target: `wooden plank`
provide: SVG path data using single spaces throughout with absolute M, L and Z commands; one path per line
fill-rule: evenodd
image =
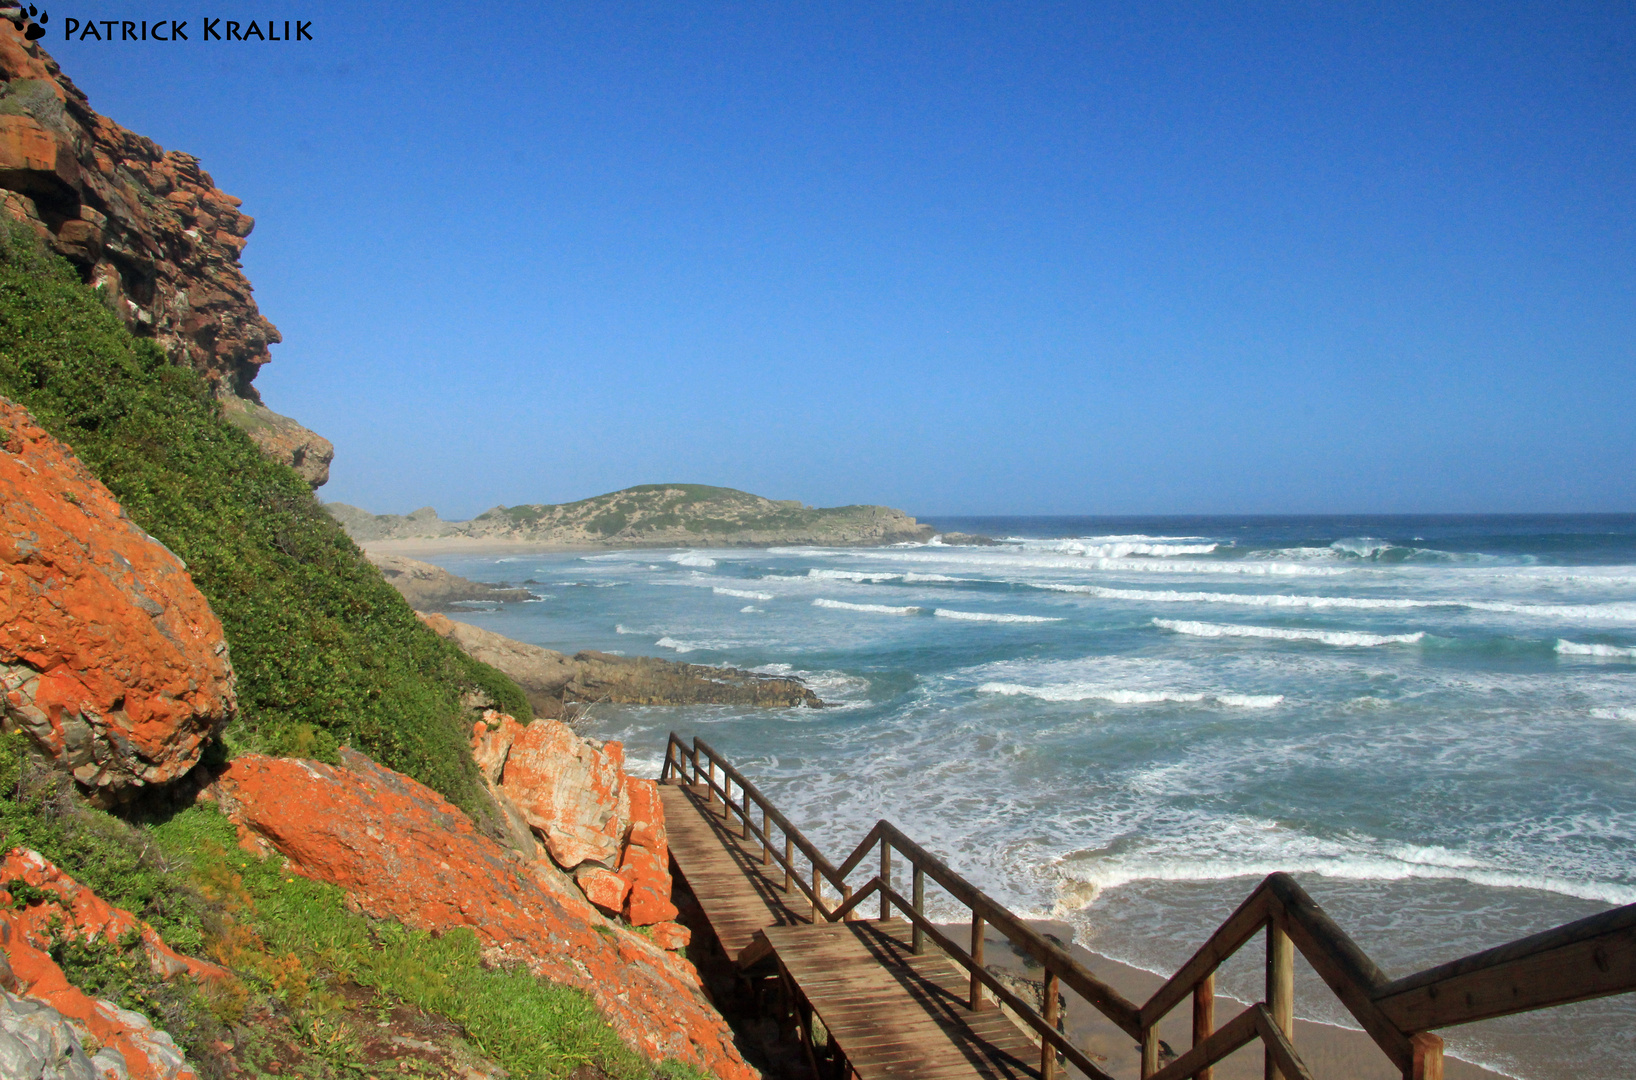
M 859 1077 L 910 1077 L 920 1080 L 982 1077 L 1003 1080 L 1037 1077 L 1038 1048 L 1014 1022 L 993 1007 L 974 1013 L 964 1006 L 970 979 L 943 955 L 913 955 L 910 928 L 900 920 L 773 926 L 764 932 L 781 961 Z
M 727 819 L 722 804 L 708 801 L 705 787 L 665 783 L 658 788 L 665 809 L 670 851 L 679 871 L 699 903 L 725 952 L 737 962 L 747 966 L 765 954 L 765 946 L 757 942 L 757 934 L 767 926 L 786 924 L 802 920 L 788 901 L 793 897 L 803 909 L 807 903 L 797 894 L 782 891 L 782 870 L 765 864 L 760 844 L 743 840 L 736 819 Z

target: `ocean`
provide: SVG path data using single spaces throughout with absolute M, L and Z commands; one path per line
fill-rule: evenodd
M 1059 518 L 933 519 L 939 529 L 991 535 L 1001 544 L 434 556 L 439 565 L 480 580 L 528 583 L 537 603 L 469 606 L 468 620 L 511 637 L 567 651 L 589 648 L 800 675 L 834 708 L 819 710 L 592 707 L 586 732 L 625 741 L 634 767 L 656 773 L 668 730 L 701 735 L 736 762 L 832 857 L 844 856 L 877 818 L 888 818 L 1019 913 L 1070 921 L 1081 944 L 1121 961 L 1168 975 L 1270 871 L 1288 870 L 1392 977 L 1636 899 L 1636 515 L 1579 516 Z M 1444 1031 L 1450 1053 L 1521 1078 L 1628 1078 L 1636 1067 L 1636 999 L 1629 996 Z M 1355 1026 L 1309 969 L 1296 989 L 1299 1015 Z M 1252 945 L 1222 976 L 1223 993 L 1259 998 L 1260 948 Z

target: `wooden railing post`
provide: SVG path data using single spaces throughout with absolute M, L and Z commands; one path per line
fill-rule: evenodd
M 1045 975 L 1042 990 L 1042 1009 L 1041 1014 L 1048 1027 L 1054 1030 L 1058 1027 L 1059 1001 L 1059 981 L 1056 973 L 1048 970 Z M 1040 1072 L 1042 1080 L 1056 1080 L 1057 1050 L 1049 1041 L 1041 1038 L 1041 1051 Z
M 1410 1068 L 1404 1072 L 1404 1080 L 1443 1080 L 1443 1041 L 1439 1035 L 1431 1032 L 1422 1032 L 1411 1037 L 1412 1062 Z
M 1211 973 L 1203 978 L 1195 987 L 1193 999 L 1193 1026 L 1192 1045 L 1196 1047 L 1202 1044 L 1214 1031 L 1215 975 Z M 1213 1080 L 1213 1066 L 1205 1066 L 1194 1074 L 1194 1080 Z
M 983 1001 L 983 985 L 977 972 L 984 968 L 985 924 L 984 918 L 973 911 L 971 927 L 970 955 L 973 961 L 973 968 L 970 980 L 969 1006 L 972 1011 L 978 1010 Z
M 821 914 L 822 878 L 819 866 L 815 860 L 812 865 L 812 899 L 811 924 L 816 925 L 820 922 Z
M 767 807 L 762 804 L 760 829 L 763 849 L 762 856 L 762 865 L 767 867 L 771 862 L 770 844 L 771 838 L 768 823 Z
M 890 903 L 886 890 L 891 888 L 891 874 L 892 868 L 891 847 L 883 836 L 881 842 L 880 878 L 884 887 L 880 897 L 880 918 L 883 922 L 891 916 Z
M 924 872 L 920 865 L 914 864 L 912 874 L 912 906 L 916 915 L 924 917 Z M 912 929 L 912 952 L 916 955 L 922 955 L 925 951 L 924 931 L 918 921 Z
M 1290 937 L 1274 920 L 1267 923 L 1267 950 L 1266 989 L 1267 1007 L 1275 1024 L 1289 1037 L 1293 1037 L 1294 949 Z M 1269 1049 L 1264 1055 L 1264 1080 L 1287 1080 L 1276 1066 L 1273 1054 Z
M 709 761 L 708 771 L 707 802 L 711 805 L 715 804 L 716 796 L 716 764 L 713 757 Z
M 783 891 L 789 893 L 792 887 L 792 871 L 794 855 L 794 847 L 792 835 L 786 832 L 785 837 L 783 870 L 784 868 Z
M 742 826 L 741 835 L 744 840 L 748 840 L 751 836 L 750 809 L 750 796 L 748 788 L 741 785 L 742 807 L 741 813 L 742 819 Z
M 852 898 L 854 891 L 853 887 L 848 884 L 843 884 L 842 889 L 842 902 L 843 904 Z M 859 918 L 857 908 L 852 908 L 845 913 L 844 921 L 854 921 Z
M 1156 1073 L 1159 1069 L 1160 1043 L 1159 1027 L 1157 1023 L 1144 1030 L 1141 1047 L 1141 1053 L 1140 1076 L 1145 1080 Z

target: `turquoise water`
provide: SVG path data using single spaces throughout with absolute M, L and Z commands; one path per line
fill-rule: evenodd
M 1636 518 L 947 519 L 937 526 L 1008 538 L 997 547 L 790 548 L 435 558 L 458 574 L 529 585 L 540 601 L 469 613 L 469 620 L 512 637 L 570 651 L 586 647 L 801 674 L 836 708 L 780 711 L 595 707 L 590 729 L 627 742 L 634 762 L 656 771 L 667 730 L 701 734 L 740 765 L 830 853 L 845 854 L 875 819 L 886 816 L 1017 910 L 1069 919 L 1087 946 L 1159 973 L 1174 970 L 1267 872 L 1289 869 L 1388 972 L 1397 975 L 1636 899 Z M 1626 998 L 1444 1032 L 1456 1054 L 1524 1077 L 1628 1077 L 1636 1060 L 1636 1010 Z M 1303 1016 L 1345 1022 L 1329 993 L 1309 976 L 1298 993 Z M 1254 962 L 1227 974 L 1226 990 L 1257 997 Z

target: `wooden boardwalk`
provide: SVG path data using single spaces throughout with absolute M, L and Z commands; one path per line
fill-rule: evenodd
M 743 839 L 740 819 L 726 817 L 722 802 L 709 800 L 705 785 L 661 784 L 671 854 L 727 955 L 743 970 L 773 959 L 859 1077 L 1010 1080 L 1038 1076 L 1039 1047 L 996 1006 L 973 1012 L 967 1007 L 969 977 L 933 948 L 918 956 L 912 953 L 908 925 L 900 920 L 810 923 L 811 902 L 797 890 L 784 891 L 784 872 L 755 839 Z
M 997 1007 L 991 1005 L 974 1013 L 967 1008 L 968 978 L 945 957 L 933 950 L 916 957 L 909 949 L 909 926 L 899 919 L 771 927 L 765 932 L 786 972 L 801 991 L 855 1071 L 860 1077 L 969 1078 L 1038 1078 L 1039 1048 Z
M 777 865 L 765 862 L 762 846 L 754 840 L 746 841 L 724 817 L 723 803 L 708 801 L 704 785 L 660 784 L 660 797 L 664 807 L 671 854 L 704 912 L 725 953 L 743 969 L 768 956 L 771 947 L 761 933 L 765 928 L 807 921 L 810 908 L 798 914 L 804 898 L 797 892 L 783 892 L 783 872 Z

